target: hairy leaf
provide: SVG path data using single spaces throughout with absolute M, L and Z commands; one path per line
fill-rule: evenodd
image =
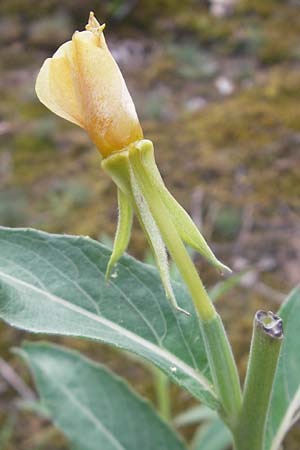
M 98 340 L 138 354 L 161 368 L 169 377 L 212 408 L 216 408 L 218 404 L 211 385 L 207 361 L 199 323 L 191 300 L 185 289 L 179 284 L 174 283 L 174 290 L 179 303 L 192 314 L 188 317 L 175 311 L 166 299 L 157 270 L 139 262 L 128 256 L 122 257 L 116 266 L 108 285 L 105 280 L 105 272 L 110 253 L 104 246 L 89 238 L 60 235 L 53 235 L 34 230 L 0 228 L 0 317 L 13 326 L 33 332 L 76 336 Z
M 232 437 L 230 432 L 223 422 L 219 418 L 215 418 L 210 422 L 200 428 L 198 432 L 194 441 L 193 450 L 225 450 L 229 448 L 232 443 Z
M 286 433 L 294 423 L 300 416 L 300 354 L 299 350 L 300 330 L 300 289 L 296 288 L 288 297 L 278 312 L 283 321 L 284 339 L 280 355 L 278 368 L 276 373 L 271 402 L 267 426 L 267 432 L 265 446 L 265 450 L 278 450 Z
M 27 362 L 31 369 L 40 395 L 53 421 L 64 433 L 69 438 L 74 450 L 134 450 L 141 449 L 145 450 L 160 449 L 184 450 L 184 445 L 169 427 L 155 413 L 150 404 L 133 392 L 124 381 L 100 365 L 96 364 L 77 353 L 57 346 L 43 343 L 25 344 L 20 352 Z
M 195 424 L 199 424 L 200 422 L 214 419 L 217 417 L 217 413 L 210 408 L 204 405 L 197 405 L 181 413 L 174 418 L 174 423 L 176 427 L 181 427 Z

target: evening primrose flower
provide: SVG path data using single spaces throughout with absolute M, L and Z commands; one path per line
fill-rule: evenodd
M 43 65 L 36 80 L 36 91 L 40 101 L 56 114 L 78 125 L 86 130 L 101 153 L 105 157 L 116 151 L 120 150 L 143 137 L 142 131 L 133 102 L 129 93 L 122 75 L 106 44 L 103 32 L 105 25 L 100 25 L 92 12 L 85 31 L 74 33 L 71 41 L 65 43 L 56 51 L 52 58 L 48 58 Z
M 135 108 L 121 73 L 106 44 L 103 33 L 104 25 L 100 25 L 91 12 L 85 31 L 74 33 L 72 40 L 62 45 L 53 56 L 45 61 L 38 75 L 36 83 L 36 91 L 40 101 L 56 114 L 76 124 L 85 129 L 103 156 L 102 167 L 111 177 L 118 187 L 119 219 L 112 253 L 108 263 L 106 275 L 108 280 L 113 268 L 126 249 L 130 238 L 133 214 L 135 212 L 142 226 L 154 255 L 167 296 L 176 309 L 185 312 L 177 305 L 169 275 L 167 249 L 177 265 L 188 286 L 197 275 L 193 265 L 189 258 L 183 243 L 190 245 L 221 271 L 227 269 L 215 256 L 192 220 L 167 189 L 161 177 L 155 161 L 153 146 L 152 142 L 144 139 Z M 193 298 L 198 296 L 200 287 L 190 289 Z M 205 307 L 209 314 L 214 310 Z

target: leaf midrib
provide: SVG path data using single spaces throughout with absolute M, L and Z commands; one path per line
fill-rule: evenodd
M 212 389 L 208 379 L 206 377 L 189 366 L 177 357 L 165 349 L 153 344 L 145 339 L 103 317 L 98 316 L 93 313 L 73 304 L 68 301 L 49 292 L 41 289 L 35 286 L 6 273 L 0 270 L 0 274 L 4 279 L 8 280 L 8 284 L 14 286 L 16 284 L 33 291 L 46 297 L 51 301 L 88 318 L 104 325 L 116 332 L 127 337 L 130 340 L 139 344 L 145 348 L 169 362 L 171 366 L 174 366 L 180 369 L 199 384 L 201 385 L 202 389 L 210 393 L 217 402 L 216 396 Z
M 116 450 L 126 450 L 126 449 L 117 438 L 113 435 L 109 429 L 107 429 L 97 417 L 81 403 L 78 400 L 68 388 L 58 384 L 53 383 L 56 387 L 57 390 L 59 390 L 65 394 L 76 407 L 78 407 L 85 416 L 94 423 L 97 428 L 101 430 L 114 446 Z M 49 380 L 49 374 L 46 373 Z

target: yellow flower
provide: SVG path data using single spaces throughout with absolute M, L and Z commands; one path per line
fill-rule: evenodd
M 173 290 L 168 267 L 168 249 L 188 286 L 193 282 L 190 291 L 198 309 L 203 312 L 202 316 L 208 318 L 214 311 L 206 294 L 202 311 L 198 293 L 204 289 L 183 244 L 185 243 L 195 249 L 220 270 L 228 269 L 214 255 L 200 232 L 184 209 L 176 201 L 166 188 L 156 165 L 152 141 L 144 140 L 135 108 L 121 73 L 106 44 L 103 33 L 104 25 L 100 25 L 91 12 L 85 32 L 74 32 L 72 40 L 62 45 L 53 56 L 44 62 L 36 81 L 36 91 L 40 101 L 56 114 L 84 128 L 103 156 L 102 167 L 111 177 L 118 187 L 118 201 L 119 211 L 118 224 L 114 242 L 114 247 L 107 266 L 106 278 L 109 279 L 112 269 L 126 250 L 130 238 L 133 214 L 136 213 L 154 254 L 167 297 L 177 310 L 189 314 L 178 306 Z
M 45 61 L 38 75 L 36 83 L 36 91 L 40 101 L 56 114 L 84 128 L 101 153 L 104 158 L 126 147 L 130 144 L 143 138 L 143 134 L 139 122 L 134 105 L 121 73 L 106 44 L 103 33 L 104 25 L 100 26 L 92 11 L 85 31 L 75 32 L 71 40 L 62 45 L 53 56 Z

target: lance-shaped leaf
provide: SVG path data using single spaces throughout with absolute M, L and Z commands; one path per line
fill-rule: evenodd
M 197 433 L 193 443 L 192 450 L 225 450 L 229 449 L 232 442 L 232 436 L 228 428 L 224 424 L 221 419 L 217 417 L 210 422 L 202 426 Z
M 209 421 L 217 417 L 217 413 L 213 410 L 204 405 L 198 405 L 186 410 L 175 417 L 173 421 L 176 427 L 180 427 L 198 424 L 203 421 Z
M 146 450 L 161 449 L 184 450 L 184 445 L 169 427 L 156 414 L 150 404 L 133 392 L 124 381 L 105 368 L 83 357 L 78 353 L 48 344 L 36 343 L 24 345 L 20 353 L 28 364 L 33 374 L 40 397 L 53 421 L 69 439 L 74 450 L 132 450 L 141 449 Z
M 135 353 L 158 366 L 172 379 L 202 401 L 213 408 L 218 408 L 218 403 L 211 384 L 204 344 L 201 336 L 200 325 L 192 301 L 184 288 L 174 282 L 175 294 L 180 303 L 192 315 L 188 317 L 175 311 L 166 299 L 158 273 L 154 268 L 141 263 L 128 256 L 123 256 L 118 263 L 108 286 L 105 280 L 105 272 L 110 253 L 104 246 L 89 238 L 61 235 L 53 235 L 33 230 L 0 228 L 0 317 L 12 325 L 29 331 L 45 333 L 76 336 L 98 340 Z
M 274 384 L 267 426 L 265 450 L 279 450 L 284 437 L 291 427 L 300 418 L 300 354 L 299 350 L 300 330 L 299 326 L 300 320 L 300 289 L 296 288 L 288 297 L 279 310 L 278 314 L 283 320 L 284 337 Z

